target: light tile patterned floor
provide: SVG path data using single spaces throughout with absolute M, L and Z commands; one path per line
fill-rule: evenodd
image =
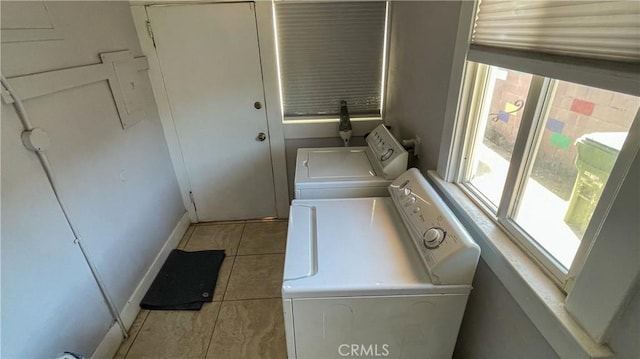
M 245 221 L 191 225 L 177 248 L 189 251 L 216 249 L 224 249 L 227 255 L 220 270 L 212 303 L 205 303 L 201 311 L 155 311 L 141 310 L 130 330 L 130 337 L 122 343 L 115 357 L 119 359 L 148 358 L 226 358 L 286 358 L 286 349 L 280 290 L 282 282 L 287 225 L 287 221 L 243 222 Z

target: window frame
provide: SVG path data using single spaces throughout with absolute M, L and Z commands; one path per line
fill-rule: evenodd
M 466 96 L 471 100 L 464 114 L 465 129 L 463 150 L 456 182 L 469 197 L 488 215 L 523 249 L 531 256 L 563 291 L 567 292 L 570 274 L 577 271 L 572 266 L 563 271 L 564 266 L 530 235 L 512 218 L 522 198 L 525 181 L 530 173 L 536 151 L 542 132 L 549 104 L 555 92 L 557 80 L 533 74 L 520 126 L 515 142 L 504 187 L 502 193 L 500 203 L 493 205 L 471 182 L 472 166 L 475 161 L 475 142 L 480 141 L 478 130 L 483 125 L 482 106 L 486 94 L 492 90 L 487 88 L 492 65 L 468 62 L 467 66 L 474 83 L 473 88 L 469 87 Z M 575 256 L 586 256 L 586 251 L 579 249 Z M 573 263 L 581 263 L 585 258 L 576 258 Z
M 483 125 L 482 107 L 485 97 L 490 91 L 488 84 L 491 68 L 499 66 L 467 61 L 466 66 L 465 83 L 474 85 L 465 100 L 460 102 L 459 115 L 464 133 L 461 139 L 459 166 L 453 169 L 455 173 L 455 182 L 476 205 L 482 210 L 522 249 L 528 254 L 566 295 L 569 291 L 589 252 L 588 249 L 594 239 L 586 233 L 582 239 L 571 266 L 567 269 L 518 224 L 514 218 L 523 196 L 525 186 L 534 162 L 550 104 L 554 96 L 557 84 L 560 80 L 533 74 L 518 132 L 514 145 L 504 188 L 498 205 L 491 203 L 479 189 L 475 188 L 471 181 L 472 168 L 475 154 L 475 144 L 479 141 L 478 128 Z M 599 200 L 609 207 L 615 198 L 603 194 Z M 602 224 L 595 223 L 594 227 Z

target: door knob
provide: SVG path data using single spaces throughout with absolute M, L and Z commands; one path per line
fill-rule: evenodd
M 260 132 L 256 138 L 257 141 L 264 141 L 266 138 L 266 134 L 262 132 Z
M 254 104 L 255 109 L 261 109 L 262 107 L 262 106 L 261 102 L 257 101 Z

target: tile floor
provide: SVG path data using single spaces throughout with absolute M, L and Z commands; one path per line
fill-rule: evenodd
M 210 358 L 286 358 L 286 349 L 280 289 L 282 280 L 287 227 L 287 221 L 241 221 L 234 222 L 191 225 L 177 249 L 191 251 L 217 249 L 224 249 L 227 255 L 220 270 L 212 303 L 205 303 L 201 311 L 157 311 L 141 310 L 130 330 L 130 337 L 122 343 L 115 358 Z

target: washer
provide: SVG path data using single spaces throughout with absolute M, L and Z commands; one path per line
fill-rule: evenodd
M 385 357 L 390 358 L 446 358 L 452 355 L 481 250 L 417 169 L 409 169 L 388 187 L 391 197 L 300 200 L 293 200 L 290 213 L 282 293 L 288 354 L 289 358 Z
M 336 198 L 371 197 L 388 196 L 387 188 L 394 179 L 407 169 L 408 154 L 402 145 L 398 142 L 384 125 L 379 125 L 366 138 L 367 146 L 355 147 L 303 148 L 297 150 L 295 181 L 295 199 Z

